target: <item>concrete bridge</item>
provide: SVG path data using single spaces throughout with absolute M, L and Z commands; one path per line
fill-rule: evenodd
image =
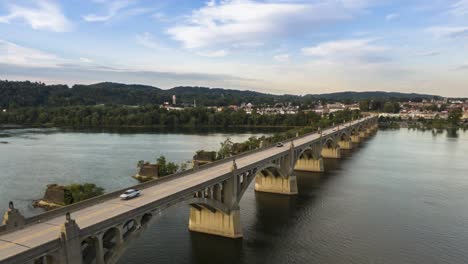
M 204 233 L 232 238 L 242 238 L 239 203 L 248 186 L 255 180 L 255 191 L 291 195 L 297 194 L 297 183 L 294 171 L 299 170 L 320 172 L 324 171 L 323 158 L 341 158 L 341 149 L 351 149 L 369 136 L 377 131 L 377 117 L 366 117 L 359 120 L 325 130 L 320 133 L 310 133 L 284 142 L 284 147 L 269 146 L 242 154 L 170 176 L 138 185 L 133 187 L 141 190 L 141 197 L 123 202 L 118 196 L 124 191 L 121 190 L 48 212 L 29 218 L 24 218 L 12 202 L 4 216 L 3 224 L 0 228 L 0 264 L 39 263 L 97 264 L 114 263 L 123 253 L 128 244 L 142 233 L 150 221 L 165 209 L 173 205 L 186 204 L 190 205 L 189 230 Z

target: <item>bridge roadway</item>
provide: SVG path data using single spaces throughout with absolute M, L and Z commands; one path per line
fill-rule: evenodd
M 135 199 L 124 201 L 117 198 L 111 199 L 95 205 L 76 211 L 72 212 L 72 216 L 76 221 L 80 228 L 83 229 L 97 224 L 111 218 L 124 214 L 143 206 L 156 202 L 165 198 L 175 197 L 184 190 L 191 188 L 230 173 L 232 164 L 231 160 L 207 169 L 200 168 L 200 170 L 183 177 L 173 179 L 141 190 L 141 196 Z M 40 223 L 31 224 L 22 229 L 9 233 L 0 236 L 0 263 L 4 260 L 10 257 L 21 253 L 32 248 L 39 247 L 47 243 L 59 239 L 61 228 L 65 220 L 65 215 L 61 215 Z M 239 169 L 262 161 L 270 157 L 284 152 L 289 151 L 288 142 L 282 147 L 271 147 L 261 151 L 235 159 Z M 316 133 L 302 138 L 293 139 L 293 143 L 297 147 L 319 139 L 320 135 Z M 343 128 L 359 123 L 363 119 L 340 126 Z M 335 133 L 331 128 L 323 131 L 323 134 Z

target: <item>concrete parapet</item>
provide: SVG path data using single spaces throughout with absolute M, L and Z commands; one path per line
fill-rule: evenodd
M 189 230 L 191 231 L 198 232 L 215 235 L 231 238 L 242 238 L 242 232 L 240 218 L 240 209 L 233 210 L 228 214 L 222 212 L 217 210 L 214 212 L 208 209 L 202 207 L 198 208 L 190 207 Z
M 297 188 L 297 181 L 296 176 L 281 177 L 281 176 L 276 177 L 274 176 L 267 176 L 257 175 L 255 179 L 255 190 L 261 192 L 265 192 L 282 194 L 293 195 L 298 193 Z
M 338 144 L 339 145 L 341 149 L 351 150 L 353 147 L 353 142 L 350 140 L 346 140 L 344 141 L 339 141 Z
M 341 151 L 340 147 L 336 147 L 334 148 L 323 148 L 321 154 L 323 158 L 326 158 L 337 159 L 341 158 Z
M 294 169 L 300 171 L 320 172 L 324 172 L 324 167 L 323 158 L 315 159 L 309 158 L 311 159 L 302 158 L 304 159 L 298 159 L 298 161 L 297 161 Z

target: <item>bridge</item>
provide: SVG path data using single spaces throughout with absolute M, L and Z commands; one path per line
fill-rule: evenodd
M 48 264 L 53 263 L 84 264 L 93 263 L 100 264 L 116 262 L 130 242 L 143 232 L 153 218 L 169 207 L 182 204 L 189 205 L 190 214 L 188 228 L 192 231 L 232 238 L 242 238 L 239 202 L 250 184 L 255 181 L 255 191 L 275 193 L 281 195 L 294 195 L 298 193 L 295 170 L 320 172 L 324 171 L 323 158 L 340 159 L 342 149 L 351 149 L 377 131 L 377 117 L 370 116 L 318 132 L 309 133 L 284 142 L 283 147 L 273 146 L 264 147 L 156 180 L 137 185 L 132 187 L 141 190 L 141 197 L 123 202 L 118 196 L 125 190 L 120 190 L 25 219 L 11 201 L 0 228 L 0 264 L 21 263 Z

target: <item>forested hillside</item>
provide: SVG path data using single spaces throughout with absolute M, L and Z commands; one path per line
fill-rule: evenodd
M 275 95 L 251 91 L 200 87 L 177 87 L 165 90 L 156 87 L 141 85 L 113 83 L 108 82 L 89 85 L 75 85 L 71 88 L 66 85 L 47 85 L 43 83 L 24 81 L 26 82 L 0 81 L 0 108 L 34 107 L 41 106 L 53 107 L 64 106 L 93 105 L 135 105 L 160 104 L 172 101 L 172 95 L 176 95 L 178 103 L 189 104 L 196 102 L 197 106 L 217 106 L 238 105 L 242 103 L 251 103 L 255 105 L 272 105 L 276 103 L 288 103 L 310 105 L 320 100 L 323 102 L 332 101 L 355 102 L 365 99 L 414 99 L 431 98 L 435 96 L 428 95 L 376 92 L 349 92 L 315 95 L 300 96 L 296 95 Z

